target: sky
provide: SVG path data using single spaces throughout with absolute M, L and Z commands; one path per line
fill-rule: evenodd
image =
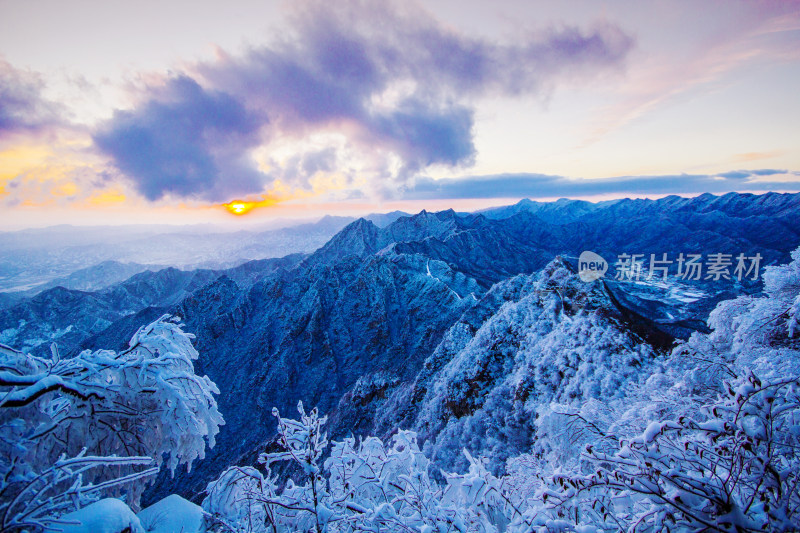
M 0 0 L 0 230 L 59 224 L 184 223 L 213 222 L 242 224 L 278 218 L 445 208 L 470 209 L 510 203 L 519 199 L 652 197 L 731 192 L 800 192 L 800 1 L 496 1 L 369 2 L 365 1 L 120 1 Z

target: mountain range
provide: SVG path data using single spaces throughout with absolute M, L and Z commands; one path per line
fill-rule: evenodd
M 302 254 L 247 262 L 233 268 L 143 271 L 126 280 L 96 290 L 56 287 L 7 303 L 0 313 L 0 342 L 44 354 L 55 340 L 62 354 L 97 348 L 120 349 L 138 327 L 164 313 L 178 314 L 196 338 L 198 374 L 206 374 L 220 387 L 219 406 L 226 420 L 215 447 L 192 471 L 160 476 L 148 495 L 152 502 L 171 492 L 194 498 L 226 465 L 252 462 L 257 453 L 274 446 L 275 424 L 271 407 L 291 413 L 298 400 L 331 414 L 327 428 L 331 437 L 371 434 L 385 437 L 400 427 L 416 429 L 434 460 L 459 461 L 452 451 L 469 442 L 471 451 L 490 455 L 493 469 L 502 469 L 504 458 L 529 447 L 538 405 L 554 400 L 575 401 L 613 393 L 615 383 L 592 378 L 615 373 L 622 376 L 652 362 L 676 340 L 704 328 L 708 313 L 719 300 L 761 290 L 759 280 L 685 280 L 673 275 L 667 280 L 613 280 L 613 267 L 605 279 L 585 284 L 576 275 L 578 255 L 589 249 L 612 263 L 621 254 L 731 254 L 761 255 L 761 267 L 789 261 L 789 253 L 800 245 L 800 194 L 729 194 L 724 196 L 668 197 L 657 200 L 623 200 L 595 203 L 572 200 L 543 203 L 528 201 L 476 213 L 422 212 L 412 216 L 397 213 L 379 220 L 356 219 L 322 242 L 323 229 L 312 233 Z M 583 338 L 605 348 L 598 354 L 587 354 L 581 347 Z
M 99 290 L 144 270 L 158 270 L 167 266 L 189 269 L 199 268 L 216 269 L 230 268 L 250 260 L 282 257 L 289 254 L 312 252 L 354 219 L 353 217 L 326 216 L 314 222 L 299 222 L 283 221 L 284 227 L 264 229 L 258 227 L 233 231 L 228 227 L 208 225 L 192 226 L 161 226 L 153 225 L 102 227 L 94 226 L 82 227 L 69 225 L 0 233 L 0 304 L 33 295 L 54 286 L 85 290 Z M 406 213 L 370 214 L 369 219 L 380 225 L 386 225 Z

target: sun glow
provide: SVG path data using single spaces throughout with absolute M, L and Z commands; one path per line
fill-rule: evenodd
M 249 202 L 243 201 L 235 200 L 223 205 L 227 208 L 229 212 L 235 215 L 242 215 L 246 214 L 250 211 L 256 206 L 256 202 Z
M 233 200 L 227 203 L 223 203 L 222 206 L 226 208 L 228 212 L 234 215 L 241 216 L 247 214 L 254 209 L 258 207 L 271 207 L 285 200 L 272 195 L 265 195 L 259 200 Z
M 219 204 L 226 209 L 229 213 L 237 216 L 241 216 L 247 214 L 256 208 L 273 207 L 284 202 L 317 196 L 322 192 L 317 190 L 313 192 L 297 190 L 290 190 L 284 185 L 277 180 L 273 185 L 272 190 L 258 197 L 252 198 L 248 200 L 235 199 L 227 203 Z M 321 190 L 328 190 L 326 188 Z

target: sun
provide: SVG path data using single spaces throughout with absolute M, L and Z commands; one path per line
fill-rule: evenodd
M 254 208 L 257 202 L 250 202 L 238 200 L 234 200 L 226 204 L 223 204 L 228 210 L 231 213 L 235 215 L 242 215 L 246 214 Z
M 231 215 L 241 216 L 247 214 L 255 208 L 266 208 L 271 207 L 287 199 L 270 193 L 265 193 L 260 199 L 252 198 L 249 200 L 234 199 L 227 203 L 217 204 L 226 209 Z

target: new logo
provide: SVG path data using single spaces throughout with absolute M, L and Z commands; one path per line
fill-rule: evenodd
M 608 263 L 599 255 L 590 251 L 583 251 L 579 257 L 578 266 L 578 274 L 581 280 L 585 282 L 591 282 L 603 277 L 608 269 Z

